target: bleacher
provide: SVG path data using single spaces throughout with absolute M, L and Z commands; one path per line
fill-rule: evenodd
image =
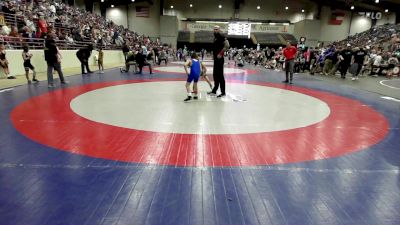
M 11 14 L 0 12 L 0 14 L 4 16 L 5 22 L 7 25 L 11 26 L 15 26 L 19 30 L 26 26 L 24 20 L 24 16 L 22 15 Z M 70 32 L 71 30 L 71 28 L 66 26 L 61 23 L 54 22 L 54 27 L 58 32 L 58 30 Z M 35 18 L 34 17 L 33 21 L 36 25 L 37 24 L 39 19 Z
M 285 41 L 289 41 L 293 44 L 297 44 L 298 41 L 297 40 L 292 34 L 284 34 L 280 33 L 282 34 L 277 34 L 280 35 Z
M 279 45 L 283 44 L 281 40 L 278 36 L 278 34 L 274 33 L 252 33 L 256 39 L 258 43 L 265 45 Z
M 39 31 L 38 23 L 39 17 L 43 16 L 47 22 L 48 31 L 53 30 L 57 36 L 56 39 L 60 49 L 75 49 L 89 44 L 102 43 L 104 49 L 120 49 L 123 41 L 126 41 L 133 45 L 144 41 L 145 37 L 137 34 L 113 23 L 97 15 L 69 6 L 65 4 L 56 6 L 56 13 L 50 17 L 46 8 L 40 11 L 38 4 L 46 4 L 60 2 L 56 0 L 50 1 L 51 0 L 36 2 L 32 3 L 29 7 L 33 7 L 34 10 L 24 9 L 24 7 L 28 7 L 26 2 L 23 0 L 19 2 L 21 8 L 16 7 L 12 8 L 14 13 L 8 13 L 2 12 L 2 7 L 0 7 L 0 13 L 4 18 L 5 27 L 4 32 L 0 32 L 0 42 L 4 42 L 7 49 L 20 49 L 24 44 L 28 44 L 33 49 L 39 49 L 44 47 L 44 39 L 38 37 L 43 37 Z M 23 18 L 27 18 L 33 23 L 36 28 L 36 32 L 31 32 L 35 30 L 29 28 Z M 11 30 L 12 26 L 18 29 L 18 35 L 10 35 L 8 30 Z M 85 25 L 91 29 L 86 33 L 82 30 Z M 12 2 L 11 0 L 1 0 L 0 3 L 7 3 Z M 77 32 L 86 34 L 79 36 L 74 36 Z M 65 38 L 67 33 L 71 39 L 69 41 Z M 119 36 L 115 36 L 109 32 L 115 32 Z M 96 38 L 102 35 L 102 41 Z M 25 38 L 21 37 L 24 29 L 24 36 Z M 111 35 L 112 39 L 108 39 Z M 152 44 L 151 40 L 149 43 Z
M 214 36 L 213 31 L 196 31 L 195 34 L 195 43 L 213 43 L 214 41 Z
M 391 42 L 392 35 L 398 34 L 400 37 L 400 24 L 383 24 L 385 25 L 375 26 L 363 32 L 352 35 L 343 40 L 334 43 L 338 46 L 342 46 L 343 47 L 349 44 L 354 47 L 378 46 L 382 47 L 385 45 L 390 45 L 392 50 L 396 50 L 395 46 Z
M 188 31 L 179 31 L 177 41 L 180 42 L 190 42 L 190 32 Z

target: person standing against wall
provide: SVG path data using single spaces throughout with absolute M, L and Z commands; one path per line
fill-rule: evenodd
M 214 33 L 213 54 L 214 63 L 213 67 L 213 71 L 214 87 L 212 91 L 207 93 L 209 94 L 216 95 L 219 86 L 221 86 L 221 94 L 216 97 L 222 97 L 226 95 L 225 89 L 224 68 L 224 55 L 225 51 L 229 49 L 229 43 L 225 36 L 221 35 L 221 31 L 219 26 L 214 26 Z
M 288 41 L 287 40 L 286 48 L 283 49 L 283 54 L 285 58 L 285 62 L 286 80 L 282 82 L 284 83 L 288 83 L 292 84 L 294 68 L 294 60 L 296 56 L 297 52 L 297 48 L 296 47 L 291 45 L 292 44 Z

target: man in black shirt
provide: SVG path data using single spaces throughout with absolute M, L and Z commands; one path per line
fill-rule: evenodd
M 55 42 L 54 40 L 54 36 L 53 34 L 49 34 L 45 42 L 45 48 L 44 52 L 45 60 L 46 61 L 48 66 L 47 69 L 48 86 L 49 88 L 53 88 L 54 87 L 53 78 L 53 69 L 55 69 L 58 73 L 61 83 L 62 84 L 67 84 L 67 83 L 64 79 L 63 73 L 61 69 L 61 57 Z
M 88 63 L 91 53 L 93 49 L 93 47 L 90 43 L 89 45 L 85 47 L 78 50 L 76 54 L 77 57 L 81 63 L 81 68 L 82 74 L 86 74 L 85 72 L 85 68 L 86 66 L 87 73 L 92 73 L 92 72 L 89 67 Z
M 158 47 L 156 47 L 153 49 L 154 53 L 154 62 L 158 62 L 159 61 L 160 51 Z
M 225 86 L 224 71 L 223 66 L 224 68 L 224 52 L 229 49 L 229 43 L 227 39 L 221 33 L 220 27 L 215 25 L 214 30 L 213 56 L 214 62 L 213 71 L 214 87 L 212 91 L 207 94 L 211 94 L 216 95 L 218 89 L 221 84 L 221 94 L 216 97 L 222 97 L 226 95 L 225 90 Z
M 358 64 L 357 65 L 357 69 L 352 80 L 357 80 L 358 78 L 358 76 L 361 70 L 365 60 L 366 55 L 367 57 L 367 52 L 361 47 L 362 48 L 357 48 L 355 52 L 353 53 L 354 59 L 354 63 Z
M 142 68 L 145 66 L 149 66 L 150 74 L 152 74 L 152 66 L 151 64 L 147 62 L 146 58 L 147 56 L 143 53 L 143 49 L 142 47 L 138 53 L 137 53 L 135 58 L 136 62 L 137 63 L 139 68 L 139 72 L 136 72 L 136 74 L 142 74 Z
M 315 70 L 316 72 L 318 61 L 319 56 L 318 53 L 319 52 L 318 48 L 314 48 L 316 49 L 311 49 L 310 52 L 310 68 L 309 66 L 310 75 L 314 75 Z
M 127 60 L 127 54 L 128 54 L 130 50 L 126 43 L 124 43 L 122 47 L 122 49 L 125 60 Z
M 346 74 L 349 67 L 350 67 L 351 61 L 353 54 L 352 50 L 351 49 L 351 45 L 349 44 L 347 44 L 347 48 L 341 51 L 340 54 L 339 58 L 340 58 L 339 66 L 339 70 L 341 74 L 341 78 L 344 79 L 346 78 Z
M 204 60 L 205 52 L 205 50 L 203 48 L 201 51 L 201 56 L 202 60 Z

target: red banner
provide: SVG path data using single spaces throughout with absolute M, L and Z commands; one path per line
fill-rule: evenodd
M 329 21 L 329 24 L 332 25 L 341 25 L 344 19 L 345 15 L 345 13 L 343 12 L 332 12 L 331 17 Z

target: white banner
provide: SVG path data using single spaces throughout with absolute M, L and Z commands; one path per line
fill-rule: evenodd
M 228 24 L 216 23 L 190 23 L 186 22 L 186 26 L 184 26 L 184 29 L 187 31 L 193 32 L 200 31 L 213 31 L 214 26 L 219 25 L 222 31 L 222 32 L 227 33 L 228 31 Z
M 252 24 L 251 31 L 251 32 L 270 33 L 287 33 L 292 34 L 294 30 L 294 26 L 292 25 L 287 25 L 279 24 L 275 25 L 265 24 Z
M 252 24 L 251 27 L 251 32 L 270 33 L 286 33 L 293 34 L 294 30 L 294 25 L 287 25 L 279 24 L 275 25 L 267 24 Z M 209 23 L 183 22 L 183 30 L 192 32 L 201 31 L 213 31 L 213 27 L 217 25 L 221 28 L 222 32 L 227 33 L 228 33 L 228 30 L 229 24 L 225 23 L 213 23 L 211 22 Z

